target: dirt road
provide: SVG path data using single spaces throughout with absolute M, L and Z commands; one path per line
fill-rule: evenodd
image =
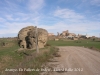
M 59 62 L 50 62 L 48 63 L 50 67 L 51 66 L 55 69 L 51 72 L 49 72 L 49 75 L 100 75 L 100 52 L 99 52 L 92 50 L 82 47 L 67 46 L 65 47 L 59 47 L 60 51 L 59 49 L 59 55 L 60 53 L 61 57 L 55 57 L 54 60 Z

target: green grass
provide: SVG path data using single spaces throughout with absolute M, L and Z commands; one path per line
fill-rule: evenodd
M 48 59 L 52 58 L 52 55 L 57 52 L 58 48 L 52 47 L 51 47 L 47 50 L 49 51 L 47 51 L 42 54 L 41 54 L 32 61 L 29 61 L 33 64 L 35 64 L 35 66 L 30 66 L 36 70 L 38 68 L 40 70 L 41 70 L 41 66 L 47 62 L 48 60 Z M 34 72 L 30 72 L 25 75 L 40 75 L 38 74 L 42 71 L 32 71 Z M 29 63 L 28 62 L 28 64 L 29 64 Z
M 0 48 L 0 58 L 1 56 L 5 56 L 5 55 L 12 56 L 12 57 L 18 57 L 17 53 L 15 52 L 20 47 L 18 46 L 17 41 L 8 42 L 9 44 L 12 44 L 10 46 L 7 46 L 7 47 L 5 46 L 5 47 L 2 47 Z M 7 42 L 7 41 L 6 41 Z
M 42 67 L 41 66 L 41 65 L 48 61 L 49 58 L 51 58 L 51 56 L 54 52 L 55 54 L 56 49 L 53 47 L 49 47 L 51 46 L 40 49 L 40 53 L 37 57 L 37 54 L 35 50 L 31 50 L 17 51 L 19 48 L 18 43 L 17 45 L 17 41 L 11 41 L 4 39 L 5 40 L 0 40 L 0 43 L 5 42 L 9 43 L 10 44 L 12 45 L 10 46 L 5 47 L 7 46 L 3 47 L 2 45 L 0 48 L 0 64 L 4 66 L 1 68 L 0 67 L 0 72 L 5 70 L 5 68 L 14 68 L 19 67 L 19 68 L 23 67 L 28 68 L 34 68 L 34 69 Z M 39 71 L 35 71 L 31 72 L 23 72 L 23 75 L 37 75 L 41 72 Z M 30 54 L 28 55 L 30 56 L 26 55 L 26 54 Z M 43 51 L 47 50 L 46 51 L 46 52 Z M 27 53 L 25 54 L 23 53 Z M 6 75 L 5 73 L 4 75 Z M 8 73 L 7 75 L 9 75 Z M 22 65 L 19 65 L 20 64 Z
M 24 51 L 20 51 L 18 52 L 19 47 L 17 43 L 17 41 L 13 40 L 15 41 L 8 41 L 10 40 L 6 41 L 8 40 L 4 41 L 12 45 L 8 46 L 4 46 L 6 47 L 1 46 L 0 49 L 0 64 L 4 66 L 1 68 L 0 67 L 0 71 L 4 71 L 6 67 L 7 68 L 15 68 L 18 64 L 24 60 L 26 56 L 23 52 L 27 53 L 28 54 L 33 53 L 31 52 L 35 52 L 33 50 L 29 50 L 28 52 L 28 50 Z
M 0 49 L 0 64 L 4 66 L 1 68 L 0 67 L 0 71 L 5 69 L 6 68 L 12 67 L 19 63 L 23 58 L 23 56 L 15 51 L 18 50 L 19 46 L 18 47 L 17 41 L 5 41 L 10 44 L 12 45 L 6 47 L 5 45 L 5 47 L 1 46 Z
M 90 47 L 94 47 L 100 49 L 100 42 L 89 40 L 84 40 L 72 41 L 65 41 L 61 40 L 57 41 L 49 40 L 48 43 L 49 44 L 53 46 L 79 46 Z
M 91 47 L 95 47 L 99 49 L 100 49 L 100 42 L 98 42 L 90 40 L 86 40 L 70 41 L 65 41 L 61 40 L 57 41 L 48 41 L 47 43 L 51 45 L 51 46 L 43 48 L 44 49 L 40 49 L 40 55 L 36 56 L 34 55 L 38 55 L 36 53 L 36 51 L 31 50 L 21 51 L 19 52 L 17 51 L 19 47 L 17 43 L 17 41 L 12 41 L 2 40 L 9 43 L 12 43 L 12 46 L 6 47 L 2 47 L 1 45 L 0 50 L 0 64 L 2 60 L 3 63 L 1 63 L 5 65 L 5 67 L 3 67 L 3 68 L 7 67 L 5 68 L 16 68 L 16 66 L 19 66 L 20 68 L 23 67 L 30 68 L 34 68 L 34 69 L 42 67 L 40 66 L 49 60 L 48 59 L 52 57 L 52 53 L 53 54 L 55 53 L 57 49 L 52 46 L 78 46 Z M 41 72 L 39 71 L 35 71 L 31 72 L 23 72 L 23 75 L 37 75 Z M 2 56 L 3 57 L 7 57 L 7 60 L 3 60 Z M 32 56 L 28 56 L 23 53 L 26 53 L 30 55 L 32 54 Z M 9 60 L 8 57 L 12 58 L 12 60 Z M 19 65 L 20 62 L 22 65 L 22 66 Z M 47 50 L 46 51 L 46 52 L 43 51 Z M 6 61 L 8 62 L 5 62 Z
M 35 52 L 34 51 L 32 56 L 26 56 L 26 57 L 24 57 L 23 61 L 21 61 L 21 64 L 16 66 L 20 68 L 23 68 L 23 67 L 27 69 L 30 68 L 30 69 L 33 69 L 36 70 L 38 67 L 39 71 L 23 71 L 22 72 L 20 70 L 19 75 L 39 75 L 39 73 L 41 72 L 40 70 L 41 70 L 41 66 L 46 63 L 48 60 L 49 59 L 52 58 L 52 55 L 56 52 L 57 52 L 58 48 L 55 48 L 55 47 L 47 47 L 43 49 L 40 49 L 40 53 L 38 54 L 36 53 L 36 51 Z M 13 66 L 12 67 L 10 66 L 10 67 L 9 66 L 7 68 L 9 67 L 9 68 L 17 68 Z M 7 74 L 8 75 L 12 74 L 13 75 L 15 73 L 11 72 L 10 74 Z M 28 52 L 28 53 L 31 54 L 32 52 L 30 53 Z M 18 74 L 17 72 L 16 74 Z M 13 61 L 14 62 L 14 61 Z M 17 61 L 18 62 L 18 61 Z M 5 75 L 6 75 L 6 74 Z

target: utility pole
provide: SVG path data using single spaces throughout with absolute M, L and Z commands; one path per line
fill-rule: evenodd
M 37 53 L 39 53 L 38 42 L 38 30 L 36 25 L 35 29 L 36 27 L 36 49 Z
M 99 34 L 99 39 L 100 37 L 100 32 Z

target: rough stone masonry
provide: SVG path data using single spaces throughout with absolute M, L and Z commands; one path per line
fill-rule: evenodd
M 36 27 L 32 26 L 28 26 L 28 27 L 23 28 L 19 31 L 18 36 L 18 43 L 20 47 L 20 48 L 29 49 L 36 49 L 36 37 L 38 40 L 37 39 L 38 42 L 38 46 L 39 48 L 43 48 L 46 44 L 48 39 L 48 34 L 47 30 L 41 28 L 37 28 L 37 35 L 36 32 Z

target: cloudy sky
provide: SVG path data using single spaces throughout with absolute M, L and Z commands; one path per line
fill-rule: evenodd
M 17 36 L 18 33 L 21 28 L 28 26 L 38 26 L 40 28 L 44 28 L 48 30 L 48 32 L 53 33 L 61 32 L 65 30 L 69 30 L 69 32 L 79 34 L 87 34 L 93 36 L 91 35 L 100 36 L 100 30 L 100 0 L 0 0 L 0 37 L 10 37 Z

